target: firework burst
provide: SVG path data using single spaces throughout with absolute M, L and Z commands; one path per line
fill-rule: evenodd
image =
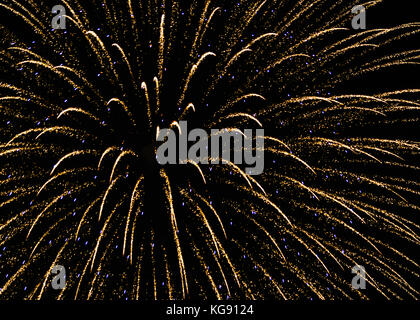
M 34 299 L 177 299 L 201 297 L 224 299 L 369 298 L 379 296 L 390 298 L 419 298 L 419 293 L 412 281 L 420 276 L 416 253 L 419 243 L 419 145 L 414 134 L 406 135 L 404 128 L 418 129 L 419 88 L 365 90 L 349 82 L 404 65 L 418 67 L 420 49 L 403 49 L 398 44 L 420 32 L 420 23 L 409 23 L 386 29 L 350 30 L 351 10 L 357 1 L 302 0 L 230 1 L 215 0 L 187 1 L 60 1 L 66 9 L 67 30 L 51 30 L 51 1 L 1 0 L 0 103 L 0 297 Z M 163 127 L 178 127 L 182 119 L 192 128 L 265 128 L 265 173 L 252 177 L 234 163 L 204 166 L 191 162 L 186 165 L 160 166 L 156 163 L 156 131 Z M 351 289 L 351 270 L 356 264 L 365 266 L 368 291 Z M 66 287 L 58 292 L 51 288 L 51 269 L 58 264 L 67 269 Z M 372 7 L 381 1 L 371 1 L 364 6 Z

